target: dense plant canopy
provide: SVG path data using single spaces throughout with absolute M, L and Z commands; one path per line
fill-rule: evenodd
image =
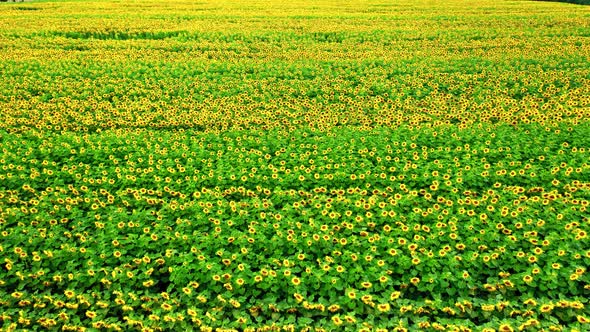
M 263 1 L 51 1 L 0 5 L 0 328 L 4 330 L 258 330 L 528 330 L 587 331 L 590 320 L 590 242 L 589 237 L 590 157 L 590 9 L 565 4 L 529 1 Z

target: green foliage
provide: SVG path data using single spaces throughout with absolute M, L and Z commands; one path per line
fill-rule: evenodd
M 67 290 L 75 292 L 74 302 L 99 316 L 83 318 L 82 323 L 119 321 L 133 312 L 139 320 L 158 315 L 160 328 L 173 329 L 180 313 L 194 323 L 215 326 L 245 318 L 249 326 L 308 324 L 327 318 L 326 327 L 352 316 L 347 325 L 356 329 L 379 314 L 379 322 L 406 318 L 409 325 L 452 323 L 474 328 L 482 322 L 524 324 L 513 318 L 524 316 L 546 325 L 555 316 L 564 324 L 576 326 L 579 316 L 587 315 L 589 244 L 588 239 L 588 132 L 565 128 L 548 131 L 534 124 L 520 129 L 484 126 L 469 131 L 449 127 L 438 131 L 391 129 L 362 132 L 342 129 L 321 133 L 304 130 L 287 133 L 276 131 L 229 132 L 211 136 L 197 132 L 171 133 L 161 131 L 107 132 L 90 136 L 46 132 L 2 135 L 1 192 L 4 267 L 1 274 L 6 309 L 23 302 L 54 308 L 58 299 L 69 304 Z M 47 313 L 59 314 L 57 307 Z
M 556 2 L 560 2 L 576 4 L 583 5 L 590 5 L 590 1 L 588 0 L 535 0 L 538 1 L 543 1 Z
M 540 3 L 454 0 L 398 2 L 207 2 L 47 2 L 0 5 L 0 256 L 0 330 L 137 330 L 148 331 L 277 330 L 429 330 L 488 331 L 587 330 L 590 313 L 590 251 L 588 205 L 590 198 L 590 93 L 586 14 L 577 8 Z

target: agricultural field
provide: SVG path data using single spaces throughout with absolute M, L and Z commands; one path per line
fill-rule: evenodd
M 0 3 L 0 331 L 111 331 L 590 331 L 590 212 L 590 8 L 567 3 L 511 0 L 369 0 L 119 1 L 52 1 Z

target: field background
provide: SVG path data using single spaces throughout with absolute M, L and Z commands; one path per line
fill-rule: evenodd
M 0 309 L 0 328 L 7 331 L 20 329 L 105 330 L 277 329 L 344 330 L 587 330 L 590 317 L 590 252 L 588 206 L 590 195 L 590 9 L 584 6 L 539 1 L 246 1 L 45 1 L 0 4 Z

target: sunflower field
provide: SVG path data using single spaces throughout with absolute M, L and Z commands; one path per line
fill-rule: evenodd
M 590 7 L 555 2 L 479 0 L 349 0 L 140 1 L 136 0 L 40 1 L 0 4 L 0 331 L 590 331 L 590 37 Z

